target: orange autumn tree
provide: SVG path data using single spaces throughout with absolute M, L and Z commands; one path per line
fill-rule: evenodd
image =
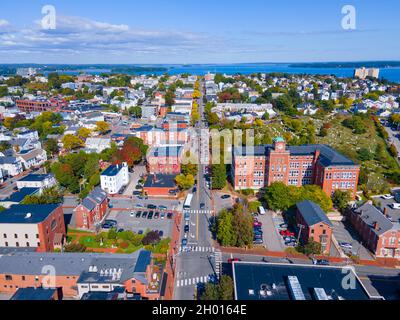
M 143 140 L 135 137 L 130 137 L 125 140 L 123 147 L 114 154 L 111 161 L 115 164 L 120 164 L 126 162 L 128 165 L 130 167 L 139 162 L 145 157 L 148 147 L 143 144 Z

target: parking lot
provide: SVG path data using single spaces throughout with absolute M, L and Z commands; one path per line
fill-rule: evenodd
M 130 210 L 135 208 L 139 210 L 146 207 L 150 204 L 153 204 L 157 206 L 165 206 L 169 210 L 175 211 L 178 210 L 182 210 L 183 204 L 181 201 L 173 199 L 145 199 L 144 197 L 140 197 L 133 196 L 133 198 L 119 198 L 117 197 L 111 198 L 109 203 L 112 209 Z
M 270 251 L 277 252 L 285 251 L 285 247 L 283 239 L 279 234 L 277 228 L 283 221 L 282 217 L 275 214 L 271 211 L 267 211 L 265 215 L 258 215 L 257 218 L 262 224 L 264 246 Z
M 381 197 L 376 197 L 375 199 L 379 204 L 380 209 L 383 213 L 386 208 L 386 211 L 389 216 L 390 216 L 393 222 L 400 222 L 400 210 L 396 210 L 391 208 L 391 205 L 397 202 L 393 199 L 384 199 Z
M 167 212 L 164 212 L 163 218 L 161 215 L 157 218 L 155 217 L 154 213 L 161 213 L 157 210 L 152 210 L 146 209 L 144 210 L 132 211 L 133 215 L 132 217 L 130 211 L 112 211 L 107 218 L 107 220 L 117 220 L 117 229 L 121 229 L 128 230 L 132 231 L 136 233 L 144 233 L 148 230 L 155 230 L 162 231 L 163 235 L 161 236 L 164 238 L 170 237 L 172 229 L 173 223 L 173 219 L 170 219 L 174 216 L 167 217 Z M 153 211 L 152 219 L 148 219 L 149 213 L 151 211 Z M 142 217 L 144 212 L 148 212 L 147 213 L 146 217 Z M 140 212 L 140 217 L 136 217 L 136 214 Z
M 342 249 L 345 253 L 350 253 L 354 255 L 359 257 L 364 260 L 373 260 L 372 256 L 369 252 L 359 241 L 359 237 L 349 224 L 350 223 L 344 222 L 333 222 L 333 233 L 336 239 L 339 243 L 341 242 L 348 243 L 352 245 L 352 249 Z
M 232 208 L 234 204 L 234 199 L 231 197 L 226 199 L 222 199 L 221 197 L 226 194 L 225 193 L 214 191 L 213 190 L 214 202 L 214 208 L 217 213 L 224 209 L 228 209 Z

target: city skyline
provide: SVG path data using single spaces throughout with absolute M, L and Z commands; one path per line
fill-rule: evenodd
M 203 64 L 312 62 L 374 61 L 400 60 L 398 53 L 400 45 L 393 40 L 398 32 L 395 14 L 400 8 L 400 4 L 382 0 L 378 5 L 372 1 L 353 1 L 352 5 L 356 10 L 355 30 L 343 30 L 342 21 L 345 16 L 342 12 L 343 7 L 349 3 L 342 1 L 331 1 L 327 3 L 316 3 L 312 1 L 304 1 L 300 4 L 283 1 L 279 3 L 253 0 L 245 7 L 235 2 L 220 1 L 216 3 L 206 0 L 201 5 L 178 0 L 171 2 L 153 1 L 149 4 L 120 0 L 111 3 L 104 1 L 80 3 L 73 1 L 55 1 L 49 3 L 38 1 L 23 1 L 23 5 L 7 1 L 3 3 L 0 18 L 0 63 L 90 64 Z M 44 30 L 41 25 L 42 7 L 48 4 L 53 5 L 56 11 L 56 29 Z M 379 39 L 376 45 L 371 39 Z

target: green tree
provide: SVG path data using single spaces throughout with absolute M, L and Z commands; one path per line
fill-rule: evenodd
M 357 151 L 358 155 L 358 159 L 361 161 L 368 161 L 373 159 L 373 154 L 368 150 L 370 149 L 365 148 L 361 148 L 361 149 Z
M 110 127 L 108 123 L 104 121 L 98 121 L 96 124 L 96 128 L 95 130 L 101 134 L 106 134 L 110 129 Z
M 212 189 L 216 190 L 220 190 L 224 188 L 225 187 L 227 182 L 227 178 L 226 165 L 222 163 L 223 164 L 213 164 L 212 167 Z
M 175 180 L 178 186 L 181 190 L 188 190 L 194 186 L 195 180 L 192 174 L 186 175 L 182 174 L 177 176 L 176 176 Z
M 74 135 L 68 134 L 64 136 L 62 140 L 63 146 L 66 150 L 72 150 L 80 148 L 84 146 L 84 142 L 78 137 Z
M 332 201 L 334 206 L 338 209 L 342 211 L 342 210 L 346 209 L 348 205 L 351 200 L 351 195 L 349 191 L 336 190 L 332 196 Z
M 58 144 L 56 140 L 54 139 L 47 139 L 44 143 L 44 148 L 48 156 L 52 157 L 56 154 L 58 154 L 59 150 Z
M 187 175 L 189 175 L 196 176 L 198 172 L 198 166 L 199 165 L 190 163 L 188 164 L 182 164 L 181 166 L 181 170 L 182 174 Z
M 322 247 L 320 243 L 312 240 L 309 240 L 308 243 L 303 246 L 300 246 L 297 248 L 299 252 L 301 252 L 308 256 L 314 255 L 318 255 L 322 253 Z
M 206 283 L 205 286 L 204 291 L 200 298 L 201 300 L 208 301 L 215 301 L 219 300 L 219 292 L 218 287 L 214 284 L 210 283 Z
M 233 279 L 230 277 L 226 275 L 222 275 L 218 286 L 218 290 L 219 300 L 225 300 L 232 301 L 234 298 L 234 290 Z
M 219 243 L 223 246 L 235 246 L 237 242 L 237 236 L 234 229 L 233 224 L 233 213 L 224 209 L 220 213 L 217 219 L 217 239 Z

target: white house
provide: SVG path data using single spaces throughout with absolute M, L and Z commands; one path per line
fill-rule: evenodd
M 30 174 L 25 177 L 17 181 L 17 185 L 18 189 L 27 188 L 38 188 L 42 190 L 46 188 L 50 188 L 56 185 L 58 183 L 57 182 L 54 175 L 52 174 Z
M 116 194 L 125 186 L 129 184 L 129 173 L 127 163 L 123 163 L 122 165 L 111 165 L 102 173 L 100 177 L 102 190 L 103 190 L 109 194 Z
M 6 176 L 13 177 L 22 173 L 23 171 L 23 167 L 20 159 L 13 157 L 0 157 L 0 170 L 2 170 L 3 174 L 3 176 Z
M 18 158 L 21 162 L 25 170 L 29 169 L 33 167 L 37 167 L 43 165 L 47 160 L 47 154 L 45 150 L 41 149 L 32 149 L 34 150 L 26 151 L 22 152 L 17 155 Z
M 85 144 L 86 151 L 89 152 L 101 153 L 102 151 L 111 147 L 111 139 L 109 138 L 87 138 Z

